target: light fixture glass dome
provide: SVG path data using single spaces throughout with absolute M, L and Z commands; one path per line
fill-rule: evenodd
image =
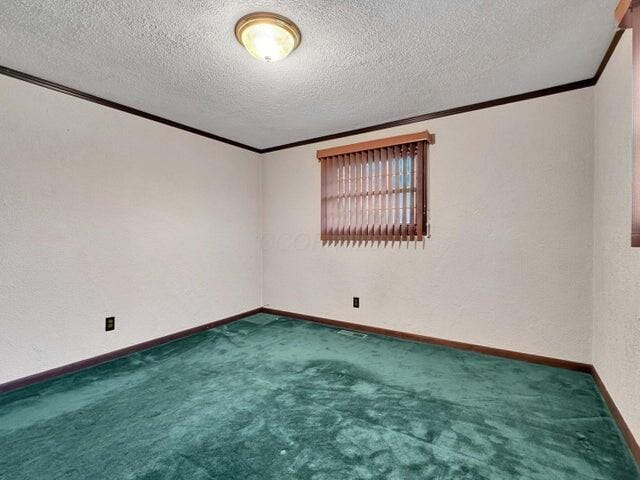
M 237 23 L 235 29 L 236 38 L 247 50 L 255 58 L 269 62 L 274 62 L 282 59 L 289 55 L 299 44 L 301 39 L 300 31 L 295 24 L 286 18 L 276 14 L 263 12 L 259 12 L 244 16 Z

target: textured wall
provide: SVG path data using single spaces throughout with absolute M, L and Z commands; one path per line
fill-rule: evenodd
M 594 313 L 593 362 L 635 436 L 640 440 L 640 410 L 637 405 L 640 398 L 640 261 L 640 249 L 630 248 L 632 137 L 631 93 L 632 89 L 631 34 L 627 31 L 595 89 L 595 189 L 594 222 L 594 285 L 593 308 Z
M 263 155 L 263 222 L 264 300 L 270 307 L 514 350 L 589 362 L 591 331 L 593 156 L 593 89 L 581 90 L 368 134 Z M 315 149 L 417 130 L 426 128 L 437 134 L 437 143 L 431 150 L 431 188 L 433 236 L 424 246 L 322 246 L 319 240 L 320 218 L 320 170 L 315 155 Z M 351 308 L 351 296 L 360 296 L 361 309 Z
M 0 328 L 0 383 L 228 316 L 261 305 L 260 197 L 260 166 L 255 154 L 12 79 L 0 76 Z M 116 315 L 116 331 L 104 333 L 104 317 Z

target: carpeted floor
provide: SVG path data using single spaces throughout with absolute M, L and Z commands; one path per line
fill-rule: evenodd
M 640 475 L 589 375 L 440 347 L 370 335 L 362 339 L 339 334 L 339 330 L 305 322 L 260 315 L 70 375 L 0 396 L 0 479 L 174 479 L 337 480 L 346 479 L 523 480 L 638 480 Z

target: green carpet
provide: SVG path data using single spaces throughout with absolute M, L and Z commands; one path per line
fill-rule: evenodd
M 0 479 L 210 479 L 301 480 L 382 479 L 386 480 L 433 479 L 638 480 L 640 475 L 589 375 L 441 347 L 370 335 L 365 338 L 351 338 L 329 327 L 262 314 L 60 378 L 0 396 Z

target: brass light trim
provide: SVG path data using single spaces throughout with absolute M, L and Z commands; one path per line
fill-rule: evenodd
M 276 26 L 281 28 L 290 34 L 294 41 L 293 47 L 287 56 L 297 48 L 301 42 L 302 36 L 300 30 L 294 22 L 287 18 L 281 15 L 269 12 L 255 12 L 246 15 L 239 19 L 235 26 L 235 36 L 238 41 L 245 49 L 249 50 L 242 40 L 243 32 L 253 25 L 260 24 L 266 24 Z

